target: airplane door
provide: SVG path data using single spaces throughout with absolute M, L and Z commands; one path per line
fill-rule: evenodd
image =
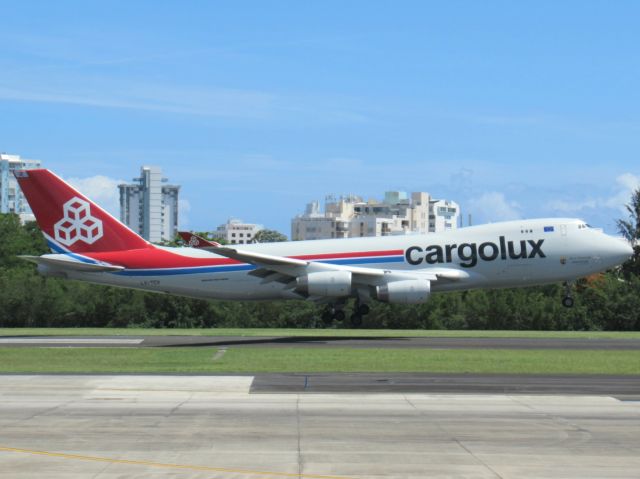
M 561 234 L 564 238 L 565 237 L 567 236 L 567 226 L 566 224 L 562 224 L 561 226 L 560 224 L 560 228 Z

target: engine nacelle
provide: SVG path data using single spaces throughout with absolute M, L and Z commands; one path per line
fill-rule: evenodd
M 405 280 L 393 281 L 381 286 L 377 286 L 377 299 L 384 302 L 406 304 L 417 304 L 426 302 L 429 299 L 431 290 L 429 280 L 423 280 L 418 279 L 414 280 Z
M 314 296 L 342 297 L 351 295 L 352 281 L 352 274 L 348 271 L 329 271 L 325 272 L 316 272 L 296 278 L 296 290 Z

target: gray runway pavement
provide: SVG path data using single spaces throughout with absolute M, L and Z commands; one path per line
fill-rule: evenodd
M 469 394 L 534 394 L 595 395 L 614 396 L 623 400 L 640 400 L 640 375 L 542 375 L 472 374 L 400 373 L 332 373 L 296 374 L 273 373 L 256 375 L 251 387 L 251 393 L 446 393 Z
M 2 377 L 0 384 L 0 479 L 138 478 L 237 479 L 297 477 L 323 479 L 370 478 L 406 479 L 441 478 L 514 479 L 543 478 L 637 478 L 640 467 L 640 402 L 624 402 L 610 397 L 590 396 L 471 395 L 443 394 L 249 394 L 251 376 L 61 376 L 16 375 Z
M 172 336 L 98 337 L 38 337 L 0 337 L 0 346 L 5 347 L 43 346 L 50 347 L 305 347 L 398 348 L 461 349 L 558 349 L 581 350 L 640 350 L 640 339 L 611 339 L 503 338 L 410 338 L 325 337 L 234 337 L 212 336 Z
M 640 375 L 529 375 L 507 374 L 461 374 L 439 373 L 270 373 L 248 374 L 176 373 L 172 374 L 154 373 L 125 373 L 119 374 L 73 373 L 78 377 L 142 377 L 175 378 L 179 383 L 184 377 L 221 378 L 233 376 L 252 378 L 249 391 L 253 394 L 310 394 L 325 393 L 348 394 L 352 393 L 375 394 L 392 393 L 396 394 L 411 393 L 440 394 L 448 393 L 461 394 L 518 394 L 541 395 L 587 395 L 610 396 L 625 401 L 640 401 Z M 7 378 L 25 376 L 25 373 L 1 373 L 0 382 Z M 64 373 L 38 374 L 42 377 L 58 377 L 69 376 Z

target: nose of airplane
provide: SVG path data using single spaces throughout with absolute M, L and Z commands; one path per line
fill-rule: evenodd
M 608 243 L 607 248 L 607 256 L 616 264 L 620 264 L 626 261 L 634 254 L 634 250 L 630 243 L 622 238 L 618 238 L 612 237 Z

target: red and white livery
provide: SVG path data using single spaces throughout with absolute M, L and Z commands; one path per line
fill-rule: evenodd
M 475 226 L 433 234 L 255 244 L 229 247 L 212 243 L 203 248 L 169 248 L 149 243 L 51 172 L 43 169 L 17 171 L 16 176 L 52 252 L 41 256 L 25 258 L 36 263 L 41 273 L 90 282 L 202 298 L 250 300 L 307 299 L 338 304 L 351 297 L 357 298 L 359 311 L 366 312 L 366 302 L 373 299 L 395 303 L 420 303 L 428 300 L 430 292 L 520 286 L 572 280 L 613 267 L 625 261 L 633 252 L 629 244 L 588 226 L 582 220 L 558 218 L 514 221 Z M 568 294 L 564 303 L 569 307 L 573 302 Z

